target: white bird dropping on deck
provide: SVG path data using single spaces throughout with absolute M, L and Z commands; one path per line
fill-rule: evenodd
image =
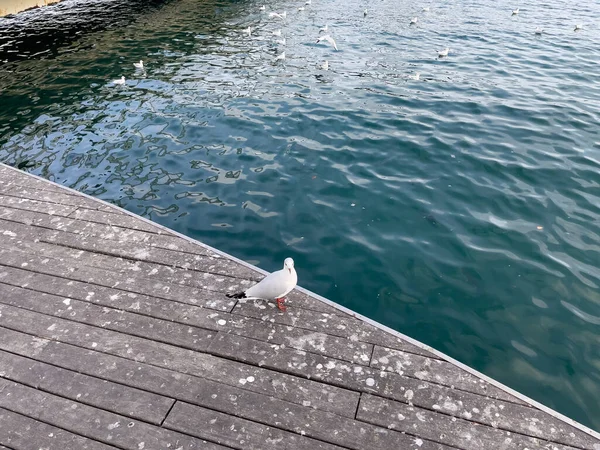
M 251 287 L 245 291 L 232 294 L 225 294 L 230 298 L 240 299 L 247 298 L 255 298 L 267 300 L 276 300 L 279 309 L 285 312 L 285 306 L 283 305 L 284 297 L 293 290 L 297 283 L 297 274 L 294 267 L 294 259 L 287 257 L 284 262 L 283 268 L 266 276 L 263 280 Z
M 113 80 L 113 84 L 116 85 L 124 85 L 125 83 L 125 77 L 123 76 L 120 77 L 122 78 L 115 80 Z
M 133 64 L 135 68 L 140 70 L 144 70 L 144 67 L 143 60 L 140 60 L 139 63 L 135 63 L 135 61 Z
M 439 51 L 438 50 L 438 55 L 440 58 L 445 57 L 447 57 L 449 53 L 449 49 L 448 47 L 443 50 Z
M 329 42 L 333 46 L 336 51 L 338 50 L 335 40 L 329 35 L 323 35 L 325 36 L 321 36 L 317 39 L 316 43 L 321 43 L 319 42 L 325 41 Z

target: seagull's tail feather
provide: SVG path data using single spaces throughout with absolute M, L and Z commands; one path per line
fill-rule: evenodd
M 228 298 L 241 299 L 246 298 L 246 296 L 245 292 L 237 292 L 239 293 L 230 294 L 226 294 L 226 295 Z

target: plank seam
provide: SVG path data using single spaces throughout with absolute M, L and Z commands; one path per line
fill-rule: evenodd
M 162 419 L 160 423 L 160 427 L 163 427 L 165 421 L 173 409 L 175 405 L 178 401 L 177 399 L 173 399 L 173 401 L 170 407 L 163 418 Z
M 345 313 L 353 316 L 379 329 L 429 352 L 479 378 L 517 398 L 595 438 L 600 440 L 600 433 L 564 415 L 488 376 L 449 356 L 411 337 L 349 309 L 305 288 L 297 287 L 298 290 L 316 299 Z M 65 186 L 30 173 L 26 173 L 0 162 L 0 166 L 31 177 L 93 200 L 100 202 L 106 206 L 113 208 L 166 232 L 180 237 L 188 241 L 232 260 L 265 275 L 267 272 L 236 257 L 187 236 L 120 207 Z

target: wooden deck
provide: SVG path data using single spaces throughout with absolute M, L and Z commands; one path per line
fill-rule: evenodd
M 217 251 L 99 201 L 0 164 L 0 449 L 95 450 L 282 449 L 465 449 L 581 449 L 600 450 L 599 435 L 467 370 L 439 353 L 375 325 L 311 294 L 296 289 L 288 298 L 286 314 L 264 301 L 235 301 L 224 296 L 261 278 L 263 273 Z

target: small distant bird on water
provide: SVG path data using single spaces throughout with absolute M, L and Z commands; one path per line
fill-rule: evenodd
M 362 17 L 366 17 L 368 12 L 368 11 L 366 8 L 364 11 L 364 16 Z
M 418 20 L 418 19 L 419 18 L 415 17 L 411 19 L 410 24 L 411 25 L 417 24 Z
M 539 27 L 537 27 L 535 31 L 535 35 L 542 35 L 543 31 L 543 29 Z
M 304 7 L 300 7 L 299 6 L 298 11 L 303 11 L 306 9 Z
M 325 71 L 328 71 L 329 69 L 329 64 L 327 60 L 319 66 L 319 68 Z
M 520 11 L 518 7 L 517 9 L 516 9 L 512 11 L 512 15 L 518 15 Z
M 280 40 L 276 40 L 275 42 L 280 45 L 285 46 L 286 44 L 286 39 L 284 38 Z
M 448 47 L 441 51 L 438 51 L 438 55 L 440 58 L 445 57 L 447 57 L 449 53 L 449 49 Z
M 312 0 L 307 0 L 305 3 L 305 5 L 311 5 L 312 4 Z
M 243 33 L 248 34 L 248 36 L 251 36 L 252 29 L 249 25 L 249 27 L 243 30 Z
M 324 27 L 320 28 L 319 33 L 323 32 L 327 32 L 328 30 L 328 25 L 327 23 Z
M 273 12 L 269 13 L 269 17 L 272 18 L 278 18 L 282 20 L 285 20 L 287 16 L 287 12 L 285 10 L 283 13 L 279 13 Z
M 422 11 L 427 12 L 430 10 L 430 7 L 423 7 Z
M 244 291 L 232 294 L 226 294 L 227 297 L 236 299 L 253 298 L 268 300 L 276 300 L 278 308 L 282 311 L 286 309 L 284 303 L 286 295 L 293 290 L 297 283 L 297 274 L 294 268 L 294 263 L 293 258 L 286 258 L 282 269 L 268 275 L 258 283 Z
M 580 24 L 576 24 L 574 30 L 574 31 L 578 31 L 583 29 L 583 26 Z
M 285 55 L 285 51 L 280 54 L 281 55 L 276 56 L 275 61 L 284 60 L 285 60 L 286 56 Z
M 329 35 L 322 35 L 324 36 L 320 36 L 317 40 L 316 43 L 321 43 L 319 42 L 325 41 L 329 42 L 333 46 L 336 51 L 338 50 L 335 40 Z
M 118 85 L 124 85 L 125 83 L 125 78 L 123 75 L 120 79 L 114 80 L 113 79 L 113 84 Z
M 420 74 L 419 72 L 415 72 L 414 74 L 409 77 L 412 79 L 418 81 L 420 80 Z
M 140 70 L 144 70 L 144 67 L 143 60 L 140 60 L 139 63 L 135 63 L 135 61 L 133 64 L 135 68 Z
M 259 8 L 261 11 L 265 11 L 266 10 L 266 6 L 265 5 L 261 5 L 263 6 L 259 6 L 261 7 Z
M 281 33 L 282 35 L 281 29 L 279 29 L 272 32 L 273 37 L 274 36 L 278 36 L 277 37 L 281 36 Z

